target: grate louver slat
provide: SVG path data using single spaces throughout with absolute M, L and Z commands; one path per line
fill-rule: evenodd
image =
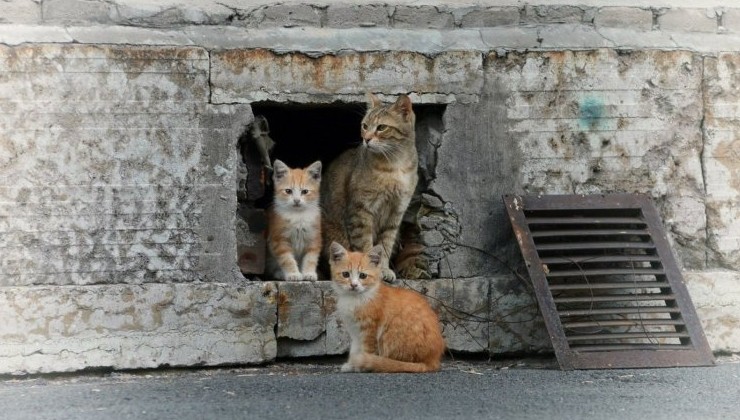
M 714 365 L 713 358 L 695 311 L 670 248 L 657 211 L 647 196 L 631 194 L 595 195 L 503 196 L 521 252 L 524 258 L 561 368 L 570 369 L 699 366 Z

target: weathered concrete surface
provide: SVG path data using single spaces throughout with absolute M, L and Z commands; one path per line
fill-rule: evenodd
M 236 141 L 251 115 L 248 107 L 208 106 L 208 54 L 200 48 L 169 48 L 32 45 L 12 48 L 0 47 L 0 228 L 3 250 L 0 286 L 159 282 L 230 281 L 235 274 L 234 258 L 235 173 Z
M 737 84 L 740 79 L 740 56 L 733 54 L 721 54 L 717 57 L 705 57 L 704 84 L 704 127 L 705 141 L 702 159 L 706 180 L 706 192 L 707 224 L 709 229 L 708 258 L 712 266 L 736 270 L 740 269 L 740 109 L 738 105 L 740 98 Z
M 507 277 L 493 278 L 478 277 L 466 279 L 443 279 L 410 281 L 405 279 L 397 286 L 412 289 L 424 295 L 439 316 L 448 350 L 456 352 L 497 354 L 525 351 L 530 352 L 550 349 L 549 339 L 538 316 L 536 302 L 523 291 L 515 292 L 514 296 L 497 294 L 493 297 L 492 292 L 496 288 L 511 290 L 511 286 L 501 287 L 513 279 Z M 275 282 L 278 292 L 277 353 L 279 357 L 299 357 L 342 354 L 349 350 L 349 337 L 336 313 L 336 297 L 330 281 L 314 282 Z
M 213 64 L 213 101 L 230 103 L 269 100 L 295 100 L 326 97 L 333 99 L 345 96 L 361 97 L 367 92 L 382 92 L 386 94 L 396 94 L 410 91 L 419 94 L 437 94 L 448 95 L 477 93 L 482 85 L 482 62 L 480 54 L 460 51 L 443 53 L 431 58 L 417 53 L 401 52 L 325 55 L 313 58 L 302 54 L 289 54 L 279 55 L 269 51 L 259 50 L 231 50 L 212 54 Z
M 15 0 L 3 3 L 0 38 L 0 291 L 32 305 L 35 292 L 80 303 L 78 310 L 40 307 L 17 318 L 19 325 L 59 313 L 84 314 L 89 305 L 105 308 L 104 298 L 135 289 L 132 312 L 167 313 L 168 309 L 146 309 L 162 289 L 201 296 L 187 314 L 228 309 L 207 309 L 238 298 L 237 237 L 246 245 L 253 226 L 236 223 L 238 137 L 253 118 L 249 104 L 258 101 L 314 103 L 360 103 L 369 89 L 388 101 L 405 92 L 418 104 L 436 104 L 433 118 L 421 119 L 425 185 L 417 218 L 433 274 L 446 279 L 410 285 L 426 290 L 441 314 L 451 350 L 496 353 L 547 351 L 550 345 L 530 293 L 512 271 L 523 272 L 500 197 L 504 193 L 562 193 L 645 192 L 655 199 L 688 279 L 714 350 L 738 352 L 740 339 L 733 331 L 740 313 L 735 297 L 740 250 L 737 126 L 738 9 L 715 0 L 669 0 L 650 6 L 636 0 L 563 2 L 395 0 L 381 5 L 353 0 L 323 3 L 246 0 L 219 3 L 174 0 L 146 1 Z M 159 343 L 157 334 L 73 329 L 43 341 L 20 327 L 0 327 L 17 345 L 2 348 L 6 359 L 14 362 L 11 372 L 76 369 L 87 366 L 144 367 L 166 364 L 254 363 L 284 356 L 338 354 L 346 350 L 347 339 L 332 311 L 333 295 L 328 284 L 279 284 L 264 297 L 274 316 L 256 333 L 246 317 L 244 335 L 237 339 L 225 315 L 195 320 L 202 333 L 172 339 L 150 363 L 150 341 Z M 191 358 L 179 350 L 187 342 L 219 343 Z M 91 333 L 91 347 L 79 347 L 78 337 Z M 163 323 L 159 331 L 181 328 L 176 320 Z M 232 295 L 212 304 L 203 295 Z M 80 349 L 75 362 L 61 347 Z M 23 365 L 18 357 L 32 353 L 33 364 Z M 95 289 L 97 303 L 84 303 Z
M 740 353 L 740 291 L 740 274 L 736 271 L 728 271 L 707 271 L 701 272 L 689 271 L 684 274 L 686 284 L 711 348 L 718 351 Z
M 120 369 L 205 365 L 259 363 L 274 359 L 277 350 L 273 327 L 276 321 L 277 290 L 272 283 L 257 283 L 241 285 L 222 283 L 206 284 L 156 284 L 132 285 L 5 287 L 0 289 L 0 318 L 3 322 L 0 332 L 0 374 L 59 372 L 101 367 Z

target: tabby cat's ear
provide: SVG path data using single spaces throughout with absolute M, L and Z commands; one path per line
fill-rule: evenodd
M 320 181 L 321 179 L 322 164 L 321 161 L 317 161 L 313 163 L 307 168 L 308 175 L 309 174 L 315 181 Z
M 394 104 L 393 108 L 398 112 L 407 120 L 409 115 L 412 113 L 412 104 L 410 98 L 406 95 L 401 95 Z
M 368 253 L 368 257 L 371 263 L 372 264 L 377 267 L 380 263 L 382 252 L 383 254 L 383 248 L 381 244 L 374 246 Z
M 289 167 L 279 159 L 276 159 L 273 164 L 274 171 L 273 176 L 273 180 L 277 181 L 281 179 L 287 175 L 289 171 Z
M 253 124 L 254 124 L 254 128 L 265 134 L 269 133 L 269 125 L 267 120 L 264 116 L 260 115 L 256 115 L 258 116 L 255 116 Z
M 346 249 L 341 245 L 335 241 L 330 245 L 331 262 L 336 262 L 341 260 L 345 258 L 347 253 Z
M 373 108 L 380 106 L 382 103 L 380 99 L 374 94 L 368 91 L 367 95 L 370 107 Z

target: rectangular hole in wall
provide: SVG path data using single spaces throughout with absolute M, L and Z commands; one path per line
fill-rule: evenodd
M 317 160 L 321 160 L 325 168 L 345 150 L 359 145 L 361 140 L 360 125 L 366 109 L 366 103 L 295 104 L 291 103 L 262 102 L 252 104 L 253 115 L 265 117 L 269 125 L 269 136 L 275 144 L 270 154 L 270 162 L 279 159 L 292 167 L 305 167 Z M 246 277 L 265 279 L 262 272 L 265 255 L 264 246 L 264 210 L 270 204 L 272 192 L 268 184 L 270 173 L 262 168 L 262 160 L 248 128 L 239 143 L 241 166 L 237 191 L 238 197 L 237 237 L 240 268 Z M 400 261 L 409 277 L 435 277 L 439 271 L 434 265 L 439 261 L 430 261 L 423 253 L 422 231 L 417 221 L 417 216 L 422 209 L 421 194 L 427 191 L 429 182 L 433 179 L 436 163 L 436 150 L 442 140 L 445 105 L 413 105 L 416 116 L 416 140 L 419 157 L 419 185 L 405 218 L 399 237 L 400 245 L 418 251 Z M 410 242 L 416 246 L 407 246 Z

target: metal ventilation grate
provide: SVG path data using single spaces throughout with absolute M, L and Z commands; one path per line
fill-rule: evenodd
M 560 365 L 562 369 L 704 366 L 713 364 L 713 357 L 665 235 L 658 213 L 649 198 L 643 195 L 616 194 L 604 195 L 503 196 L 507 210 L 536 292 L 538 301 Z

